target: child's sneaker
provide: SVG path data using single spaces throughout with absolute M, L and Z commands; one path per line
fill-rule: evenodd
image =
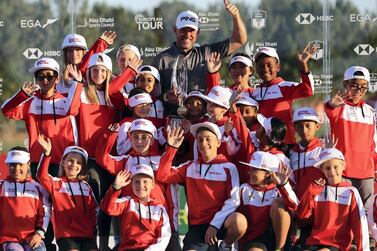
M 219 251 L 232 251 L 232 246 L 227 246 L 227 245 L 223 240 L 220 244 L 219 249 Z

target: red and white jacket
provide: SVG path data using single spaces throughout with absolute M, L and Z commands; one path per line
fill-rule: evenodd
M 26 182 L 19 182 L 9 177 L 5 180 L 0 180 L 0 244 L 7 242 L 17 242 L 21 243 L 30 241 L 36 230 L 40 229 L 46 232 L 51 216 L 51 205 L 48 194 L 42 186 L 31 178 L 27 178 Z
M 243 184 L 240 188 L 241 203 L 237 211 L 243 214 L 247 218 L 248 227 L 245 234 L 239 241 L 239 246 L 242 247 L 248 242 L 253 240 L 265 232 L 271 222 L 270 219 L 270 211 L 274 198 L 283 197 L 286 208 L 291 211 L 295 211 L 298 204 L 298 200 L 288 181 L 285 185 L 278 187 L 276 185 L 272 184 L 263 190 L 248 183 Z
M 329 119 L 332 133 L 338 141 L 336 148 L 338 149 L 344 154 L 347 166 L 343 174 L 344 176 L 349 178 L 364 179 L 374 177 L 374 171 L 375 165 L 374 158 L 377 151 L 376 118 L 374 109 L 362 100 L 358 105 L 345 101 L 344 105 L 336 108 L 332 107 L 327 102 L 325 105 L 325 112 Z
M 145 164 L 151 166 L 155 174 L 157 170 L 158 170 L 161 156 L 157 154 L 153 154 L 146 156 L 141 156 L 137 154 L 132 150 L 129 155 L 113 156 L 110 153 L 118 133 L 107 131 L 99 141 L 96 153 L 96 160 L 99 165 L 113 175 L 117 175 L 118 172 L 122 170 L 127 170 L 132 173 L 136 165 L 141 164 Z M 180 208 L 179 205 L 179 186 L 176 184 L 167 185 L 156 181 L 156 185 L 151 192 L 151 198 L 166 206 L 169 216 L 172 228 L 178 231 L 178 216 Z M 130 184 L 122 189 L 122 196 L 134 196 L 131 185 Z
M 101 202 L 101 209 L 106 213 L 112 216 L 121 216 L 121 242 L 119 250 L 137 249 L 141 249 L 150 251 L 154 250 L 156 251 L 165 250 L 170 241 L 171 233 L 167 211 L 163 205 L 151 199 L 148 203 L 140 201 L 136 196 L 129 196 L 118 198 L 121 194 L 121 190 L 117 191 L 110 187 Z
M 368 200 L 368 202 L 366 206 L 367 214 L 367 218 L 369 229 L 370 236 L 375 240 L 377 240 L 377 194 L 375 190 L 375 193 L 372 199 Z
M 291 149 L 290 154 L 290 161 L 291 167 L 293 171 L 294 180 L 296 184 L 294 190 L 298 198 L 300 199 L 313 181 L 319 178 L 325 178 L 322 172 L 319 168 L 314 167 L 314 164 L 318 161 L 318 157 L 322 149 L 322 141 L 316 137 L 310 141 L 308 145 L 304 148 L 298 143 Z
M 309 75 L 301 74 L 301 83 L 286 81 L 279 77 L 267 83 L 263 83 L 258 87 L 255 88 L 252 94 L 253 98 L 259 102 L 259 112 L 267 117 L 275 117 L 281 119 L 287 126 L 286 143 L 291 144 L 295 143 L 295 132 L 292 121 L 293 117 L 292 112 L 292 104 L 295 99 L 312 96 L 314 91 L 314 81 L 311 72 Z
M 362 201 L 360 196 L 356 188 L 352 186 L 347 182 L 342 182 L 333 186 L 327 185 L 324 187 L 312 183 L 309 188 L 303 196 L 298 206 L 296 213 L 299 220 L 305 220 L 313 216 L 314 220 L 311 233 L 306 241 L 306 245 L 328 245 L 336 247 L 341 250 L 350 250 L 352 240 L 356 244 L 357 250 L 369 250 L 369 238 L 367 220 Z
M 37 141 L 39 135 L 41 134 L 49 138 L 54 146 L 54 150 L 51 156 L 51 164 L 60 164 L 60 160 L 66 147 L 72 145 L 77 145 L 78 141 L 77 127 L 74 116 L 78 114 L 80 105 L 80 96 L 82 89 L 82 84 L 73 83 L 67 96 L 55 91 L 53 96 L 49 98 L 43 97 L 39 91 L 33 96 L 29 97 L 26 93 L 21 90 L 5 102 L 1 108 L 4 114 L 7 118 L 19 120 L 24 120 L 29 138 L 29 145 L 31 162 L 38 163 L 42 153 L 42 149 Z
M 172 183 L 185 184 L 190 225 L 209 224 L 215 228 L 220 229 L 224 222 L 227 216 L 234 212 L 239 205 L 239 179 L 237 170 L 234 164 L 230 163 L 222 154 L 217 155 L 214 159 L 205 164 L 199 157 L 196 161 L 189 161 L 174 169 L 171 164 L 177 150 L 167 145 L 167 151 L 161 156 L 160 165 L 156 173 L 156 178 L 159 182 L 171 184 Z
M 43 155 L 39 164 L 37 174 L 37 178 L 40 183 L 47 191 L 51 197 L 53 207 L 52 214 L 52 222 L 56 239 L 72 237 L 79 238 L 95 238 L 96 234 L 97 215 L 98 211 L 98 205 L 92 190 L 87 182 L 78 180 L 69 180 L 65 177 L 58 178 L 50 176 L 48 173 L 48 168 L 51 157 Z

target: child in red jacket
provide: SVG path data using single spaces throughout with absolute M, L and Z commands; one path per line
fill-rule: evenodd
M 376 120 L 375 111 L 372 107 L 365 103 L 363 99 L 367 91 L 370 80 L 370 75 L 367 68 L 359 66 L 351 66 L 345 71 L 343 85 L 345 89 L 343 94 L 337 93 L 330 101 L 325 104 L 325 110 L 326 114 L 329 119 L 332 133 L 338 141 L 336 148 L 340 150 L 344 155 L 348 166 L 343 175 L 358 189 L 364 204 L 374 195 L 374 183 L 375 157 L 377 153 L 377 145 Z
M 356 188 L 352 186 L 348 182 L 344 182 L 342 177 L 343 173 L 346 168 L 346 164 L 344 156 L 340 151 L 335 148 L 326 148 L 320 153 L 318 161 L 313 165 L 319 168 L 323 172 L 326 179 L 320 178 L 313 182 L 303 196 L 298 206 L 297 213 L 298 220 L 306 220 L 312 217 L 314 221 L 311 232 L 306 241 L 307 249 L 310 250 L 326 249 L 335 250 L 350 250 L 351 243 L 354 242 L 358 250 L 369 251 L 369 242 L 368 225 L 362 201 L 360 196 Z
M 56 240 L 60 250 L 84 250 L 93 251 L 97 250 L 96 237 L 96 233 L 98 206 L 92 190 L 88 183 L 84 181 L 87 176 L 87 171 L 86 166 L 88 158 L 88 154 L 82 147 L 72 146 L 66 148 L 63 154 L 59 170 L 58 177 L 53 177 L 48 174 L 48 166 L 51 158 L 50 155 L 53 147 L 49 138 L 45 139 L 40 135 L 38 141 L 42 148 L 44 153 L 40 162 L 37 176 L 38 180 L 51 196 L 53 207 L 52 221 Z
M 0 180 L 0 246 L 4 251 L 17 250 L 33 250 L 42 251 L 46 250 L 43 240 L 51 217 L 51 205 L 48 194 L 42 186 L 31 178 L 30 171 L 30 156 L 26 148 L 22 147 L 13 147 L 8 153 L 5 162 L 8 166 L 9 174 L 5 180 Z
M 101 202 L 101 207 L 107 214 L 121 217 L 121 242 L 119 250 L 165 250 L 169 242 L 171 234 L 169 219 L 166 208 L 161 202 L 150 197 L 150 193 L 155 185 L 153 169 L 149 166 L 144 164 L 133 166 L 132 174 L 127 170 L 119 171 L 113 184 L 110 188 Z M 130 182 L 132 185 L 133 194 L 124 197 L 118 198 L 121 194 L 121 189 L 127 186 Z M 131 175 L 131 180 L 129 179 Z
M 246 251 L 258 248 L 265 250 L 273 250 L 278 249 L 282 250 L 285 244 L 290 226 L 291 220 L 291 213 L 295 211 L 298 204 L 298 200 L 288 181 L 290 169 L 283 165 L 277 157 L 267 152 L 257 151 L 253 153 L 250 163 L 241 162 L 242 164 L 250 166 L 250 180 L 242 185 L 240 189 L 241 199 L 241 204 L 237 210 L 247 217 L 248 224 L 248 228 L 245 234 L 239 241 L 239 248 Z

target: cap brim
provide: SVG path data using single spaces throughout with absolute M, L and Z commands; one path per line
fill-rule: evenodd
M 223 104 L 219 104 L 218 101 L 214 100 L 214 99 L 207 97 L 209 96 L 204 96 L 205 100 L 216 104 L 226 109 L 228 109 L 231 107 L 229 106 L 224 106 Z
M 197 130 L 200 128 L 206 128 L 215 134 L 218 140 L 221 140 L 221 135 L 218 135 L 211 126 L 201 123 L 197 123 L 199 124 L 195 124 L 190 127 L 190 131 L 193 136 L 196 137 L 197 133 Z
M 319 161 L 313 164 L 315 165 L 312 166 L 317 167 L 318 167 L 325 162 L 332 159 L 336 159 L 344 161 L 346 160 L 334 157 L 332 157 L 330 158 L 324 159 Z
M 194 30 L 198 30 L 200 28 L 197 26 L 188 24 L 186 25 L 180 26 L 176 25 L 177 29 L 180 29 L 188 27 L 194 29 Z

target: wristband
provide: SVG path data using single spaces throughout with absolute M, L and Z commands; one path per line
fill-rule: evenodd
M 45 238 L 45 232 L 43 230 L 39 229 L 34 232 L 37 234 L 43 239 Z

